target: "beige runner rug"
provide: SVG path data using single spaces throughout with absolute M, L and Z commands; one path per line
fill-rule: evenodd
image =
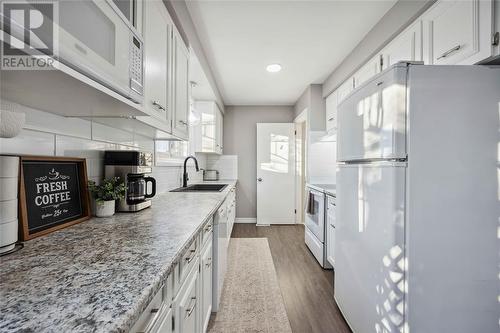
M 290 324 L 288 319 L 280 289 L 267 238 L 232 238 L 229 247 L 228 266 L 223 289 L 219 311 L 211 320 L 208 331 L 212 333 L 257 332 L 267 332 L 271 333 L 284 332 L 291 332 Z

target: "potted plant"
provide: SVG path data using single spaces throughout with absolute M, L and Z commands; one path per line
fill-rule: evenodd
M 96 185 L 95 181 L 88 181 L 88 187 L 90 192 L 96 203 L 95 208 L 95 215 L 98 217 L 108 217 L 114 215 L 115 211 L 115 200 L 123 199 L 125 195 L 125 186 L 124 182 L 120 181 L 120 177 L 112 177 L 114 178 L 104 179 L 100 185 Z

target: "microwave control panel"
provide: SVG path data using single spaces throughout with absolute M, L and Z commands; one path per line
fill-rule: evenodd
M 134 36 L 132 36 L 130 63 L 130 88 L 132 89 L 141 95 L 143 94 L 143 45 L 141 41 Z

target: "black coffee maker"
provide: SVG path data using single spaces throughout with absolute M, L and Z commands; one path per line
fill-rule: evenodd
M 128 212 L 138 211 L 151 206 L 151 199 L 156 193 L 156 182 L 154 178 L 146 175 L 152 173 L 152 167 L 153 157 L 152 153 L 136 151 L 106 151 L 104 156 L 105 178 L 116 177 L 120 177 L 120 179 L 125 181 L 126 189 L 126 194 L 124 199 L 118 201 L 116 207 L 117 211 Z

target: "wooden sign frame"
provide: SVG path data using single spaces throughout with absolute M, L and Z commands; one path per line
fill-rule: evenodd
M 85 158 L 56 157 L 40 156 L 20 156 L 19 179 L 19 236 L 20 240 L 25 241 L 38 237 L 69 226 L 77 224 L 90 218 L 91 214 L 90 201 L 88 189 L 88 182 L 86 164 Z M 80 198 L 80 203 L 83 214 L 76 219 L 67 221 L 42 230 L 30 233 L 28 217 L 28 206 L 24 170 L 23 166 L 26 162 L 52 163 L 57 164 L 57 162 L 66 163 L 70 162 L 78 164 L 78 178 Z

